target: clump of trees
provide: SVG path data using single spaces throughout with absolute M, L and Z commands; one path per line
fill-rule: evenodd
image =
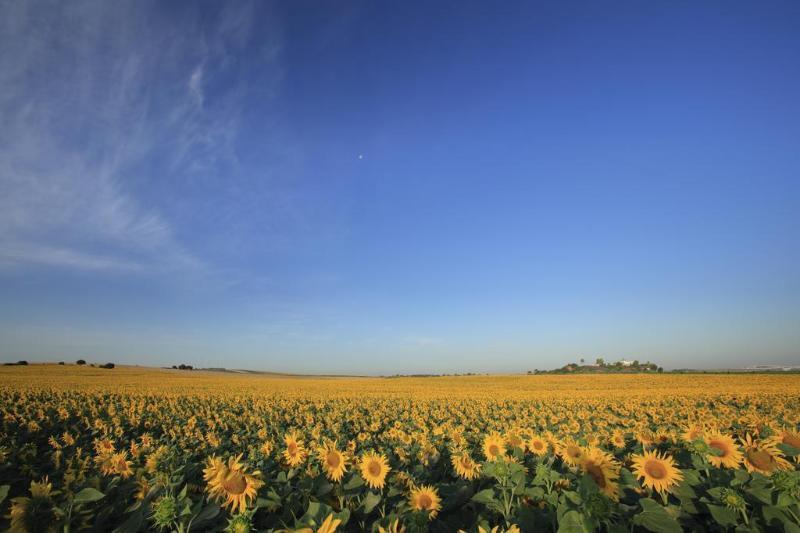
M 12 362 L 4 363 L 4 366 L 27 366 L 28 364 L 29 363 L 25 360 L 21 360 L 17 362 Z
M 115 368 L 115 364 L 110 362 L 102 365 L 100 365 L 100 368 L 107 369 L 111 369 Z
M 637 359 L 629 363 L 621 361 L 607 364 L 603 357 L 597 357 L 594 364 L 586 364 L 585 359 L 581 358 L 579 363 L 572 362 L 558 369 L 547 371 L 533 371 L 533 374 L 542 373 L 555 373 L 559 374 L 570 373 L 613 373 L 617 372 L 624 373 L 653 372 L 663 373 L 664 369 L 656 364 L 649 361 L 642 363 Z M 530 370 L 527 374 L 531 374 Z
M 187 370 L 192 370 L 194 369 L 192 365 L 181 364 L 179 365 L 172 365 L 172 369 Z

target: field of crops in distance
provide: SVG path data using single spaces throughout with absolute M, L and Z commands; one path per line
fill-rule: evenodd
M 121 367 L 104 369 L 82 366 L 32 365 L 0 367 L 0 528 L 18 531 L 469 531 L 800 531 L 800 376 L 752 374 L 517 375 L 410 378 L 297 377 Z

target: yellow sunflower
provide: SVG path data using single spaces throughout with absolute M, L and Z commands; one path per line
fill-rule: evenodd
M 632 455 L 634 473 L 637 478 L 641 478 L 644 486 L 655 490 L 660 493 L 668 492 L 675 485 L 683 479 L 683 474 L 675 465 L 673 458 L 666 455 L 661 455 L 656 451 L 646 451 L 641 455 Z
M 455 454 L 451 456 L 451 461 L 454 469 L 457 475 L 467 480 L 471 480 L 476 478 L 480 475 L 481 465 L 474 461 L 467 452 L 462 452 L 459 454 Z
M 505 441 L 501 435 L 496 432 L 493 432 L 485 437 L 483 443 L 483 453 L 487 460 L 492 461 L 497 459 L 504 454 Z
M 362 476 L 368 486 L 374 489 L 382 489 L 385 484 L 385 480 L 386 476 L 391 469 L 388 464 L 387 458 L 383 455 L 371 451 L 364 453 L 358 466 Z
M 297 431 L 292 431 L 284 436 L 286 447 L 283 453 L 283 456 L 286 462 L 290 467 L 294 467 L 298 466 L 304 462 L 307 456 L 307 452 L 304 447 L 303 442 L 299 437 Z
M 704 435 L 704 428 L 699 424 L 692 424 L 685 428 L 682 434 L 682 438 L 685 442 L 689 443 L 699 439 L 703 439 Z
M 600 491 L 613 500 L 618 500 L 618 482 L 620 466 L 611 456 L 611 455 L 596 447 L 591 447 L 586 450 L 581 458 L 580 463 L 580 468 L 593 479 Z
M 615 448 L 620 449 L 625 448 L 626 444 L 625 436 L 623 431 L 615 430 L 611 437 L 611 442 Z
M 215 457 L 208 458 L 207 467 L 204 471 L 204 476 L 207 482 L 207 491 L 212 498 L 218 500 L 224 500 L 223 507 L 231 506 L 231 512 L 245 511 L 251 501 L 256 499 L 258 489 L 265 484 L 259 478 L 260 472 L 255 470 L 252 474 L 247 472 L 247 468 L 240 462 L 242 455 L 230 458 L 227 465 Z
M 53 525 L 57 517 L 54 504 L 51 495 L 53 494 L 52 485 L 46 476 L 42 482 L 31 482 L 30 487 L 31 497 L 17 497 L 12 499 L 10 512 L 11 524 L 11 533 L 35 531 L 47 531 L 54 530 Z
M 327 478 L 332 481 L 337 482 L 341 480 L 347 470 L 348 460 L 345 454 L 337 449 L 336 440 L 325 444 L 318 449 L 317 455 L 318 459 L 324 470 Z
M 516 449 L 523 451 L 525 446 L 523 438 L 520 436 L 518 431 L 510 431 L 506 434 L 505 443 L 508 450 L 512 452 Z
M 783 454 L 778 448 L 774 441 L 762 441 L 754 440 L 749 432 L 741 442 L 744 448 L 744 466 L 750 472 L 758 472 L 768 476 L 777 471 L 782 470 L 788 470 L 792 468 L 790 463 L 784 459 Z
M 124 479 L 130 478 L 133 474 L 130 461 L 127 460 L 127 452 L 123 451 L 112 455 L 109 460 L 109 463 L 113 473 L 118 475 Z
M 272 442 L 270 441 L 264 441 L 261 445 L 259 449 L 260 453 L 266 457 L 269 457 L 272 453 L 274 446 Z
M 568 440 L 559 444 L 557 452 L 567 466 L 577 466 L 580 462 L 584 454 L 584 450 L 575 440 Z
M 548 445 L 547 441 L 543 438 L 537 435 L 533 435 L 527 442 L 527 448 L 534 454 L 540 456 L 547 454 L 548 450 Z
M 441 508 L 441 500 L 435 487 L 423 485 L 412 490 L 410 497 L 410 505 L 413 510 L 418 511 L 427 511 L 429 520 L 435 518 L 438 512 Z
M 708 454 L 707 459 L 712 465 L 718 468 L 726 467 L 727 468 L 738 468 L 742 461 L 743 457 L 741 452 L 736 445 L 733 438 L 718 431 L 705 435 L 704 440 L 708 446 L 718 451 L 721 455 Z
M 786 429 L 780 429 L 775 437 L 775 442 L 785 444 L 795 448 L 800 449 L 800 433 Z
M 309 527 L 293 530 L 276 530 L 280 533 L 334 533 L 338 528 L 341 523 L 341 519 L 335 518 L 333 513 L 330 513 L 325 519 L 318 529 L 314 530 L 313 528 Z
M 405 533 L 407 528 L 400 523 L 399 519 L 395 519 L 394 521 L 390 523 L 387 527 L 378 526 L 378 533 Z

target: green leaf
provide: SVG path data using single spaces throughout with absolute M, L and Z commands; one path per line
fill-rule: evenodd
M 628 487 L 635 488 L 639 486 L 637 481 L 633 474 L 626 468 L 620 468 L 620 485 L 623 487 Z
M 674 489 L 673 494 L 681 501 L 681 507 L 687 514 L 697 514 L 698 510 L 694 500 L 697 498 L 697 494 L 689 483 L 688 484 L 685 479 Z
M 787 533 L 796 533 L 800 532 L 800 527 L 793 523 L 787 514 L 782 509 L 775 507 L 762 507 L 762 514 L 767 525 L 779 530 L 782 528 Z
M 797 503 L 797 500 L 790 494 L 785 492 L 781 492 L 778 496 L 777 500 L 775 504 L 776 507 L 789 507 Z
M 82 490 L 75 495 L 73 502 L 76 504 L 81 504 L 94 502 L 99 500 L 105 497 L 105 495 L 99 491 L 91 487 L 87 487 Z
M 476 502 L 486 505 L 498 503 L 495 497 L 493 488 L 489 488 L 481 491 L 475 494 L 471 499 Z
M 344 486 L 344 490 L 353 490 L 358 488 L 364 485 L 364 480 L 358 475 L 354 475 Z
M 369 514 L 378 504 L 381 500 L 380 494 L 369 491 L 365 497 L 362 502 L 365 514 Z
M 591 531 L 587 526 L 583 515 L 575 510 L 570 510 L 562 515 L 558 522 L 558 533 L 588 533 Z
M 765 486 L 754 486 L 752 485 L 746 488 L 746 494 L 751 496 L 760 502 L 767 505 L 771 505 L 772 501 L 772 490 Z
M 684 476 L 684 482 L 692 486 L 700 485 L 703 481 L 699 474 L 696 470 L 690 469 L 683 469 L 682 472 Z
M 581 497 L 577 492 L 571 491 L 566 491 L 562 494 L 564 494 L 565 498 L 577 506 L 583 506 L 583 501 Z
M 535 500 L 542 500 L 545 495 L 544 489 L 541 487 L 530 487 L 525 490 L 523 494 Z
M 220 511 L 220 507 L 214 503 L 210 503 L 203 508 L 194 518 L 194 523 L 196 524 L 203 521 L 210 520 L 214 518 L 218 515 Z
M 800 449 L 785 443 L 780 443 L 782 444 L 778 444 L 778 448 L 787 456 L 792 457 L 800 455 Z
M 317 489 L 316 493 L 317 497 L 322 497 L 330 493 L 333 489 L 333 485 L 325 480 L 324 482 L 320 483 Z
M 712 504 L 706 504 L 714 520 L 720 525 L 727 528 L 736 526 L 738 522 L 738 515 L 735 511 L 724 506 Z
M 660 505 L 652 499 L 644 498 L 639 501 L 643 511 L 635 516 L 634 515 L 633 521 L 635 525 L 639 525 L 655 533 L 682 533 L 681 526 L 673 516 L 668 513 L 666 508 Z
M 390 487 L 387 493 L 387 497 L 390 498 L 403 494 L 404 491 L 397 487 L 394 486 Z
M 750 480 L 750 475 L 746 470 L 740 469 L 734 470 L 734 477 L 735 481 L 739 484 L 743 484 Z
M 321 506 L 320 502 L 310 501 L 305 515 L 312 518 L 316 518 L 320 512 Z
M 140 509 L 135 512 L 124 522 L 118 527 L 113 530 L 113 533 L 134 533 L 138 532 L 141 526 L 144 521 L 144 515 L 141 509 Z
M 8 494 L 10 487 L 9 485 L 4 485 L 0 486 L 0 503 L 2 503 L 6 498 Z

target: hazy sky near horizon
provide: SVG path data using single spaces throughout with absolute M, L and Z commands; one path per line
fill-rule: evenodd
M 503 372 L 560 366 L 580 358 L 640 358 L 672 367 L 711 368 L 800 361 L 800 2 L 779 2 L 278 2 L 0 1 L 0 360 L 86 360 L 151 365 L 187 364 L 315 373 Z

